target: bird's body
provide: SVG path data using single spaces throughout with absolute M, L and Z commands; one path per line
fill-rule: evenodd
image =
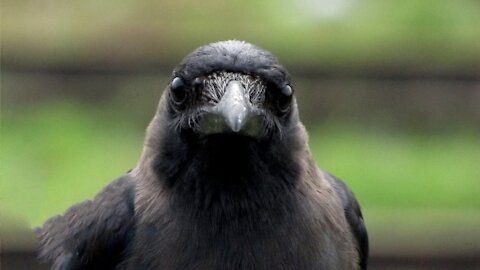
M 318 168 L 311 157 L 306 132 L 300 123 L 288 76 L 284 70 L 269 53 L 247 43 L 236 41 L 228 41 L 211 44 L 196 50 L 183 61 L 174 72 L 174 79 L 161 98 L 158 110 L 148 129 L 143 154 L 136 168 L 110 185 L 93 200 L 74 206 L 63 215 L 53 218 L 36 232 L 41 242 L 40 256 L 45 260 L 52 261 L 57 269 L 315 269 L 366 269 L 368 242 L 359 207 L 353 195 L 343 183 Z

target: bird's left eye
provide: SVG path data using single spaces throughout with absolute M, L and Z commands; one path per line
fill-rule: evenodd
M 286 113 L 289 109 L 290 107 L 293 94 L 293 91 L 290 85 L 286 85 L 279 90 L 281 90 L 279 96 L 277 100 L 277 109 L 282 113 Z

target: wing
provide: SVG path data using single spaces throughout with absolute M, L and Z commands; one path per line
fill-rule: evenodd
M 332 184 L 339 195 L 342 201 L 346 217 L 356 241 L 357 245 L 357 249 L 359 253 L 360 265 L 362 270 L 367 269 L 367 263 L 368 259 L 369 249 L 368 237 L 363 218 L 360 207 L 351 190 L 346 186 L 344 182 L 332 175 L 326 174 L 328 179 Z
M 40 243 L 39 256 L 41 261 L 53 263 L 52 269 L 112 269 L 121 261 L 123 253 L 133 234 L 134 194 L 134 184 L 130 176 L 126 175 L 111 183 L 93 199 L 71 207 L 63 216 L 57 216 L 50 219 L 40 228 L 34 229 Z

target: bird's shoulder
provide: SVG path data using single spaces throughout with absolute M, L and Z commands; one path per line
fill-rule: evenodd
M 330 174 L 326 173 L 326 177 L 327 181 L 329 181 L 340 198 L 344 209 L 344 213 L 353 235 L 354 235 L 356 241 L 357 249 L 359 253 L 360 263 L 361 269 L 366 269 L 368 257 L 369 249 L 368 236 L 360 206 L 352 191 L 351 191 L 343 181 L 334 176 Z
M 54 268 L 67 269 L 77 269 L 74 267 L 83 267 L 85 262 L 93 262 L 100 256 L 109 259 L 101 265 L 111 264 L 111 259 L 116 259 L 117 253 L 121 253 L 128 243 L 133 227 L 135 184 L 132 177 L 128 174 L 112 182 L 97 194 L 93 200 L 88 200 L 70 207 L 65 213 L 51 218 L 40 228 L 34 229 L 40 244 L 39 253 L 39 258 L 44 261 L 53 263 Z

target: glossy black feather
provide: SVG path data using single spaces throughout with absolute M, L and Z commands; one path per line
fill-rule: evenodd
M 114 269 L 121 262 L 128 244 L 134 233 L 133 223 L 134 201 L 134 186 L 130 177 L 126 175 L 110 184 L 92 200 L 78 204 L 67 210 L 63 216 L 57 216 L 50 219 L 40 228 L 34 229 L 41 244 L 39 256 L 42 261 L 53 263 L 53 269 Z
M 357 248 L 359 253 L 360 261 L 360 265 L 362 270 L 367 269 L 369 250 L 369 244 L 368 237 L 361 210 L 359 205 L 354 195 L 351 190 L 347 187 L 343 181 L 330 174 L 327 174 L 328 178 L 334 186 L 337 193 L 340 197 L 342 201 L 346 217 L 357 243 Z
M 277 60 L 272 54 L 253 45 L 245 42 L 235 41 L 213 43 L 199 48 L 187 56 L 174 70 L 173 76 L 179 76 L 189 81 L 199 76 L 203 76 L 218 71 L 222 71 L 237 72 L 247 74 L 252 74 L 260 76 L 268 82 L 273 83 L 280 87 L 289 82 L 289 75 L 285 68 L 280 65 Z

